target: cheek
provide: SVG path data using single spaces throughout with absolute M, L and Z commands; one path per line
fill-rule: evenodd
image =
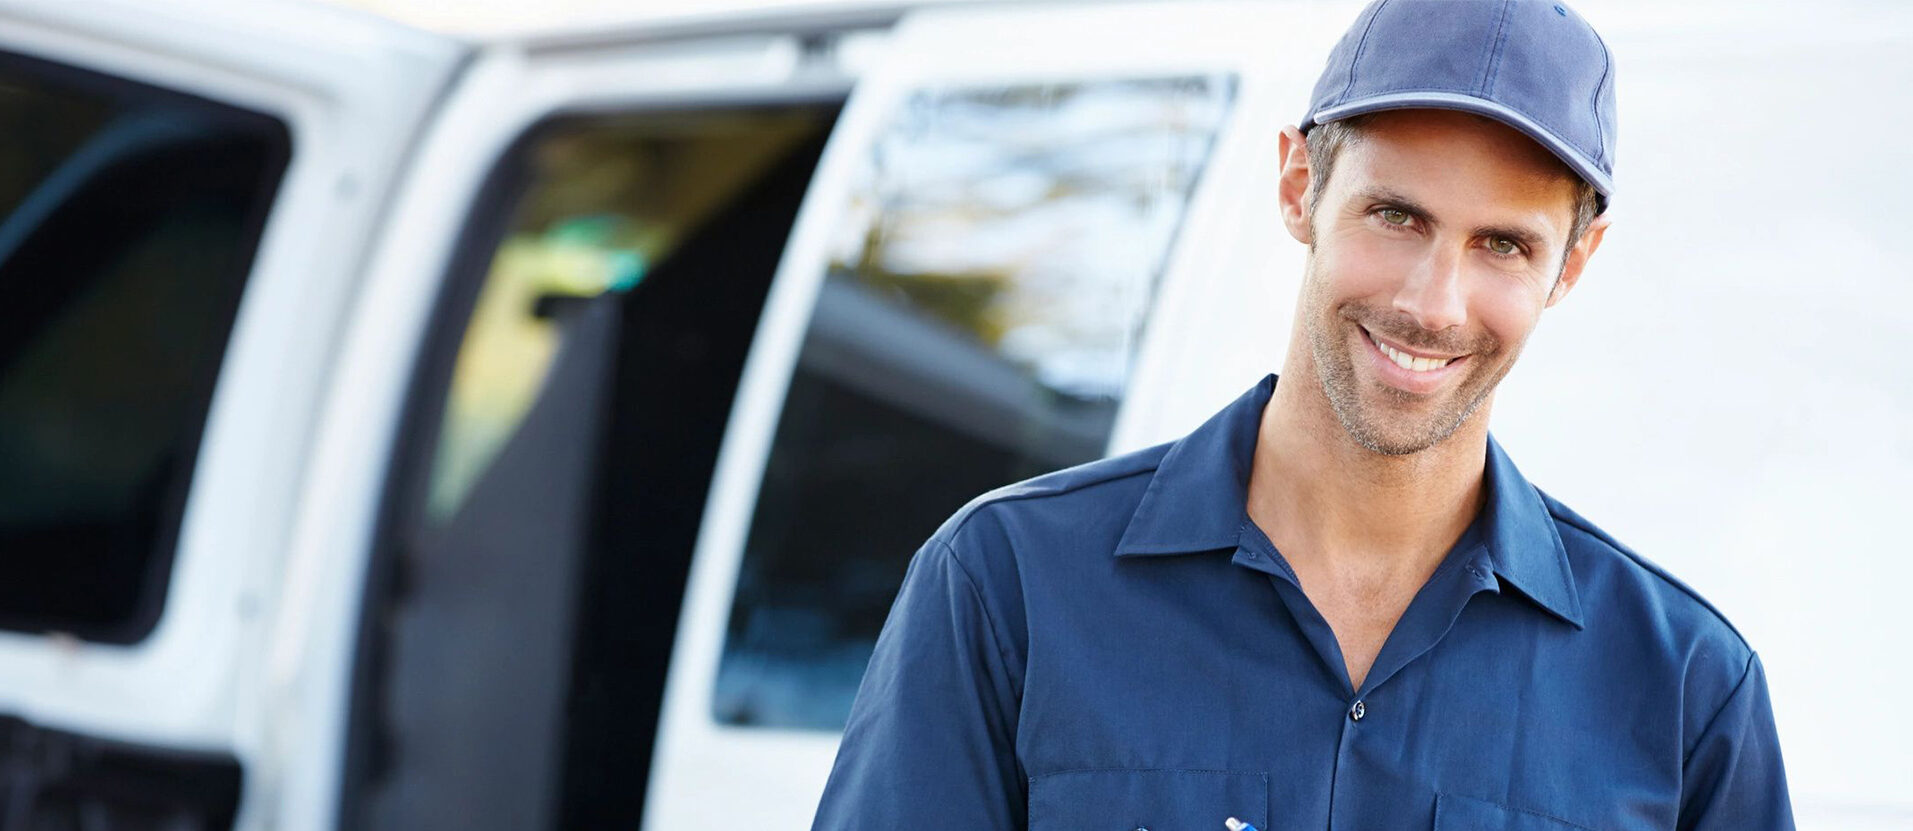
M 1530 286 L 1512 284 L 1504 279 L 1501 285 L 1490 284 L 1476 290 L 1471 298 L 1471 315 L 1478 325 L 1494 336 L 1506 350 L 1517 347 L 1525 341 L 1538 322 L 1544 292 L 1539 298 Z
M 1327 282 L 1326 293 L 1332 297 L 1346 299 L 1367 299 L 1376 303 L 1390 297 L 1403 285 L 1418 263 L 1417 247 L 1398 240 L 1379 240 L 1356 235 L 1335 239 L 1335 245 L 1318 247 L 1316 267 Z

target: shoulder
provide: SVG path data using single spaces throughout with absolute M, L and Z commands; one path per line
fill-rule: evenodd
M 1100 545 L 1105 555 L 1112 549 L 1173 441 L 1068 467 L 995 488 L 973 498 L 944 521 L 931 538 L 969 572 L 1000 571 L 1027 549 L 1066 554 L 1057 548 L 1096 550 Z
M 922 546 L 910 567 L 934 578 L 965 583 L 989 621 L 1005 656 L 1013 662 L 1026 650 L 1029 611 L 1025 602 L 1032 585 L 1053 587 L 1072 559 L 1108 557 L 1170 444 L 1164 444 L 1065 468 L 999 487 L 977 496 L 953 513 Z
M 1103 516 L 1134 508 L 1161 460 L 1174 443 L 1169 442 L 1064 468 L 1005 485 L 978 495 L 952 514 L 932 536 L 957 550 L 977 542 L 981 532 L 1009 520 L 1078 519 L 1090 511 Z
M 1570 561 L 1590 632 L 1600 637 L 1605 646 L 1626 653 L 1634 664 L 1651 675 L 1664 673 L 1667 681 L 1681 685 L 1690 718 L 1706 719 L 1739 684 L 1754 661 L 1754 648 L 1721 610 L 1694 588 L 1658 564 L 1623 543 L 1584 516 L 1537 488 L 1555 523 Z
M 1580 577 L 1584 566 L 1591 577 L 1624 580 L 1623 588 L 1650 594 L 1673 620 L 1700 634 L 1706 634 L 1747 647 L 1745 639 L 1721 611 L 1694 588 L 1655 562 L 1631 548 L 1559 500 L 1537 489 L 1552 517 Z

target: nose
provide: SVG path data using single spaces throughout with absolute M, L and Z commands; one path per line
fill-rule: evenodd
M 1463 253 L 1432 245 L 1427 255 L 1409 274 L 1406 280 L 1396 293 L 1393 302 L 1394 309 L 1410 316 L 1425 330 L 1437 331 L 1466 323 L 1466 305 L 1464 293 Z

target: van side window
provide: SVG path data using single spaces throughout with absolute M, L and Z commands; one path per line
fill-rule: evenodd
M 704 504 L 743 364 L 787 238 L 840 108 L 839 94 L 554 115 L 534 125 L 501 156 L 472 207 L 418 369 L 389 496 L 394 508 L 368 571 L 362 652 L 356 674 L 341 827 L 371 831 L 428 827 L 636 828 L 642 817 L 660 703 Z
M 0 627 L 25 631 L 61 631 L 98 642 L 133 643 L 145 637 L 159 617 L 169 579 L 178 527 L 215 381 L 260 234 L 290 154 L 290 133 L 276 118 L 20 56 L 0 54 L 0 561 Z
M 840 731 L 911 553 L 964 501 L 992 487 L 1103 455 L 1159 279 L 1196 183 L 1234 96 L 1230 78 L 1186 77 L 925 91 L 910 98 L 864 159 L 789 389 L 750 527 L 712 704 L 716 721 L 732 725 Z

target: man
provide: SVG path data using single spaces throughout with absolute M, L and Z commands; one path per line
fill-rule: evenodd
M 1762 665 L 1745 641 L 1697 594 L 1525 481 L 1487 430 L 1495 391 L 1544 311 L 1570 294 L 1607 231 L 1614 138 L 1613 67 L 1597 34 L 1563 5 L 1525 0 L 1382 0 L 1365 9 L 1333 52 L 1301 126 L 1282 132 L 1280 201 L 1287 230 L 1310 249 L 1292 340 L 1279 384 L 1272 375 L 1180 441 L 1040 477 L 981 496 L 947 521 L 915 556 L 865 677 L 815 824 L 820 829 L 1223 829 L 1245 821 L 1260 829 L 1789 830 L 1793 823 Z

